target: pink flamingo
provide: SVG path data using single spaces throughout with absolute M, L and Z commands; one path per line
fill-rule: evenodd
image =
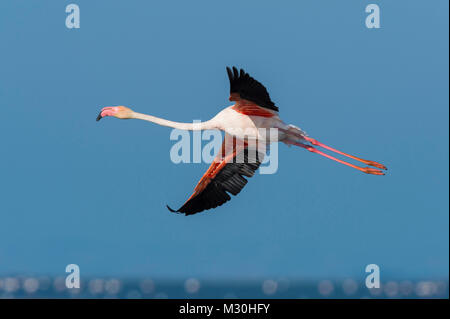
M 211 165 L 196 186 L 193 193 L 179 210 L 174 210 L 167 206 L 170 211 L 190 215 L 219 206 L 231 199 L 229 194 L 237 195 L 247 183 L 246 177 L 251 177 L 260 165 L 265 152 L 265 147 L 274 142 L 282 142 L 288 145 L 295 145 L 343 164 L 368 174 L 379 175 L 384 175 L 385 166 L 379 163 L 350 155 L 325 145 L 310 137 L 302 130 L 293 125 L 285 124 L 278 115 L 278 108 L 272 101 L 265 87 L 242 69 L 238 71 L 235 67 L 231 69 L 227 67 L 230 84 L 230 101 L 235 101 L 234 105 L 225 108 L 209 121 L 198 123 L 183 123 L 175 122 L 149 115 L 135 112 L 128 107 L 122 106 L 104 107 L 97 117 L 97 121 L 104 117 L 110 116 L 122 119 L 139 119 L 155 123 L 164 126 L 185 130 L 220 130 L 225 132 L 225 138 L 222 144 L 222 148 Z M 318 146 L 376 168 L 358 166 L 334 157 L 319 150 L 314 146 Z M 277 134 L 266 134 L 271 129 L 276 129 Z

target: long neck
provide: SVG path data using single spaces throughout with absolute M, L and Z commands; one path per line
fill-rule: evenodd
M 212 120 L 204 122 L 190 123 L 184 123 L 176 122 L 160 118 L 150 115 L 134 112 L 132 118 L 139 119 L 147 121 L 152 122 L 159 125 L 184 130 L 193 130 L 191 131 L 204 130 L 217 129 L 217 127 Z

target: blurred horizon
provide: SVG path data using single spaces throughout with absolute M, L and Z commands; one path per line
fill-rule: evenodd
M 264 298 L 287 299 L 315 299 L 319 298 L 336 299 L 393 299 L 403 298 L 412 299 L 439 299 L 448 298 L 449 294 L 448 280 L 432 281 L 413 281 L 405 280 L 401 281 L 389 280 L 382 283 L 379 288 L 368 289 L 362 281 L 349 278 L 341 280 L 290 280 L 285 278 L 258 280 L 203 280 L 196 278 L 188 278 L 184 280 L 167 280 L 146 278 L 136 279 L 123 279 L 111 277 L 94 277 L 80 280 L 80 288 L 67 288 L 65 284 L 65 278 L 61 276 L 52 278 L 47 276 L 32 277 L 21 276 L 0 278 L 0 299 L 21 298 L 102 298 L 113 299 L 117 298 L 136 299 L 182 299 L 186 298 L 201 299 L 207 298 L 224 299 L 260 299 Z

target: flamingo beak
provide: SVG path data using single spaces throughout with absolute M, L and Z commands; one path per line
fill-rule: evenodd
M 119 111 L 119 107 L 104 107 L 97 116 L 96 121 L 98 121 L 104 117 L 109 116 L 116 116 Z

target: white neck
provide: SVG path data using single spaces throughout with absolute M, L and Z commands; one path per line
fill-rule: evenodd
M 183 130 L 192 130 L 190 131 L 207 130 L 218 129 L 213 120 L 205 121 L 207 122 L 187 123 L 183 123 L 171 121 L 145 114 L 134 112 L 131 118 L 144 120 L 155 123 L 162 126 L 170 127 Z

